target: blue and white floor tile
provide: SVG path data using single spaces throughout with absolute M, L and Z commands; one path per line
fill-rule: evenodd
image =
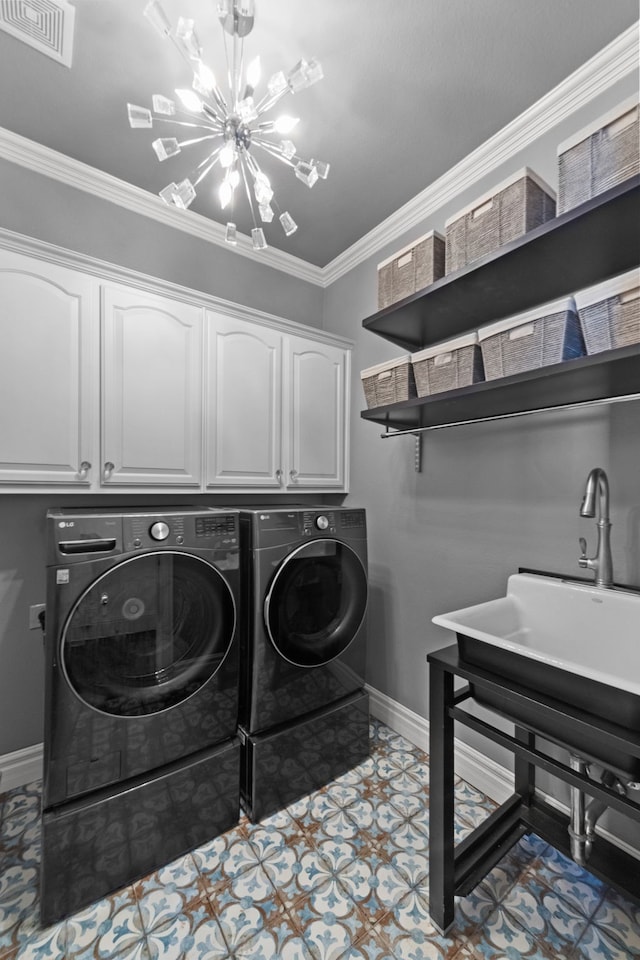
M 430 922 L 428 875 L 429 839 L 428 795 L 429 781 L 428 756 L 382 723 L 372 722 L 372 756 L 353 771 L 255 826 L 244 817 L 236 828 L 58 924 L 42 929 L 39 924 L 40 784 L 34 784 L 0 795 L 0 960 L 286 960 L 631 960 L 640 960 L 640 909 L 535 836 L 522 837 L 468 897 L 457 901 L 455 925 L 447 936 L 441 936 Z M 456 782 L 456 837 L 461 839 L 495 808 L 495 804 L 461 779 Z

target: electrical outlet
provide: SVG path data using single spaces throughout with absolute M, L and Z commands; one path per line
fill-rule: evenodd
M 42 625 L 39 619 L 39 614 L 45 611 L 45 604 L 42 603 L 29 606 L 29 629 L 41 629 Z

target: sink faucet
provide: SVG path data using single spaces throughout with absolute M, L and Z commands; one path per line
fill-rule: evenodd
M 578 561 L 580 567 L 595 571 L 595 585 L 602 588 L 613 588 L 613 569 L 610 542 L 610 536 L 611 524 L 609 518 L 609 487 L 607 475 L 602 468 L 596 467 L 589 472 L 579 516 L 591 518 L 595 517 L 596 494 L 598 501 L 598 515 L 597 528 L 598 536 L 596 554 L 593 558 L 587 558 L 586 554 L 587 544 L 585 538 L 580 538 L 581 555 Z

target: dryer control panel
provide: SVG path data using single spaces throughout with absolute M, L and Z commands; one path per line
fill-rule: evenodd
M 250 542 L 254 549 L 259 549 L 323 538 L 335 538 L 347 541 L 366 541 L 366 513 L 364 508 L 352 508 L 325 506 L 319 505 L 312 508 L 296 507 L 278 507 L 252 510 L 241 512 L 241 522 L 245 538 L 251 537 Z
M 337 531 L 335 513 L 332 511 L 323 512 L 309 511 L 302 514 L 301 532 L 306 536 L 322 533 L 335 535 Z
M 366 515 L 364 509 L 358 508 L 350 509 L 342 508 L 338 510 L 328 509 L 324 511 L 320 510 L 306 511 L 301 514 L 301 528 L 300 532 L 306 536 L 315 536 L 322 534 L 337 536 L 343 535 L 349 537 L 366 536 Z

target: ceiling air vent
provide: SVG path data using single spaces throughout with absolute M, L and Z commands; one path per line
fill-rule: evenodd
M 75 9 L 65 0 L 0 0 L 0 29 L 67 67 L 71 66 Z

